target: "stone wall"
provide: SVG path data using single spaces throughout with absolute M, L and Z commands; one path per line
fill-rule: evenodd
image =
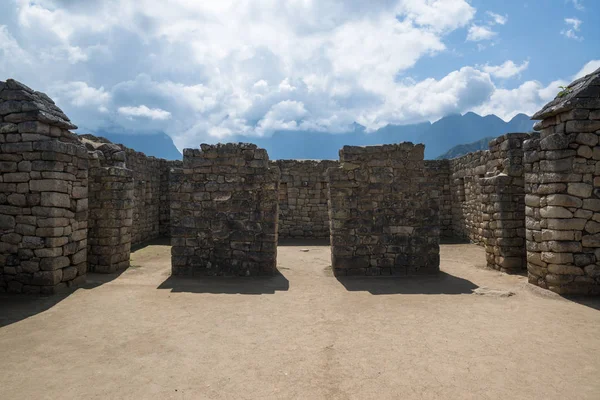
M 132 238 L 134 185 L 133 172 L 128 169 L 115 166 L 101 167 L 98 159 L 91 159 L 89 185 L 90 209 L 89 214 L 88 253 L 89 270 L 93 272 L 110 273 L 127 268 L 130 264 L 129 260 Z
M 328 195 L 326 170 L 331 167 L 339 166 L 339 162 L 334 160 L 277 160 L 270 163 L 281 170 L 281 179 L 279 191 L 279 238 L 329 238 L 329 220 L 327 204 Z
M 542 121 L 535 126 L 540 135 L 525 142 L 527 237 L 527 263 L 529 282 L 561 294 L 600 294 L 600 69 L 595 72 L 574 82 L 555 99 L 533 117 Z
M 449 160 L 451 173 L 450 178 L 452 190 L 452 232 L 455 237 L 467 240 L 477 244 L 483 244 L 484 240 L 483 231 L 483 209 L 484 205 L 481 198 L 482 190 L 481 180 L 486 173 L 487 163 L 490 157 L 489 151 L 477 151 L 455 159 Z
M 451 178 L 453 183 L 452 208 L 453 235 L 486 247 L 487 266 L 506 272 L 517 272 L 525 268 L 524 182 L 523 173 L 523 141 L 528 138 L 528 134 L 514 133 L 500 136 L 489 143 L 489 150 L 470 153 L 462 157 L 450 160 Z
M 131 227 L 132 245 L 136 245 L 156 238 L 160 236 L 169 236 L 169 217 L 170 219 L 168 180 L 169 170 L 174 166 L 182 166 L 181 161 L 169 161 L 145 155 L 120 144 L 114 144 L 104 138 L 86 134 L 79 137 L 87 145 L 89 150 L 98 152 L 99 166 L 104 167 L 113 166 L 126 168 L 130 170 L 133 178 L 133 222 Z
M 335 275 L 399 275 L 433 273 L 439 272 L 439 228 L 438 199 L 429 195 L 434 194 L 426 189 L 423 158 L 424 145 L 402 144 L 362 147 L 344 146 L 340 153 L 341 166 L 328 169 L 329 191 L 329 207 L 332 256 L 332 267 Z
M 439 192 L 434 195 L 439 199 L 440 236 L 445 237 L 450 237 L 454 236 L 452 221 L 452 194 L 450 178 L 451 174 L 449 160 L 424 160 L 424 172 L 426 180 L 429 185 L 429 190 Z
M 183 169 L 171 173 L 172 274 L 177 275 L 267 275 L 276 273 L 276 260 L 277 250 L 279 169 L 269 165 L 267 152 L 252 144 L 235 143 L 212 145 L 202 144 L 200 149 L 184 149 Z
M 87 264 L 88 162 L 87 150 L 78 143 L 75 136 L 68 130 L 76 128 L 49 97 L 13 80 L 0 83 L 0 292 L 53 293 L 63 288 L 84 282 Z

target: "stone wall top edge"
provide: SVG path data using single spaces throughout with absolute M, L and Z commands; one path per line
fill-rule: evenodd
M 344 145 L 341 150 L 345 153 L 359 153 L 382 152 L 388 152 L 400 150 L 406 151 L 410 151 L 414 148 L 420 147 L 425 148 L 425 144 L 419 143 L 415 144 L 411 142 L 402 142 L 400 143 L 384 144 L 374 145 L 358 146 L 348 145 Z
M 8 79 L 0 84 L 0 101 L 4 101 L 11 102 L 10 113 L 4 116 L 4 120 L 7 122 L 19 123 L 29 121 L 36 121 L 44 123 L 50 126 L 57 127 L 63 129 L 78 129 L 48 95 L 44 93 L 36 91 L 21 83 L 13 79 Z M 11 119 L 6 119 L 8 115 Z
M 78 134 L 79 138 L 81 138 L 101 145 L 104 144 L 110 144 L 115 145 L 119 147 L 128 154 L 132 154 L 136 156 L 148 158 L 151 161 L 157 161 L 161 162 L 163 161 L 167 162 L 172 161 L 182 161 L 180 160 L 168 160 L 163 158 L 152 156 L 147 155 L 144 153 L 136 150 L 132 148 L 126 146 L 120 143 L 114 143 L 108 139 L 104 137 L 100 136 L 96 136 L 92 134 Z

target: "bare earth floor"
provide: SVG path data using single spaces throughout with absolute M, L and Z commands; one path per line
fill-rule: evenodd
M 188 279 L 170 278 L 170 247 L 159 242 L 133 252 L 132 267 L 120 275 L 90 275 L 88 286 L 63 297 L 37 298 L 2 295 L 0 299 L 0 399 L 14 399 L 439 399 L 600 399 L 600 300 L 569 300 L 528 287 L 523 276 L 511 276 L 483 268 L 484 250 L 472 244 L 442 245 L 442 274 L 437 277 L 401 278 L 336 278 L 331 275 L 329 247 L 312 243 L 292 243 L 280 246 L 278 262 L 281 275 L 273 278 L 244 278 Z M 472 294 L 477 287 L 516 293 L 510 297 Z

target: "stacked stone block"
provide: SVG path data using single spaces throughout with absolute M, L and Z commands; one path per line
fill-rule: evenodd
M 90 208 L 89 213 L 89 230 L 88 234 L 89 254 L 88 258 L 90 271 L 101 273 L 112 273 L 129 267 L 130 252 L 132 240 L 133 210 L 134 198 L 134 185 L 133 172 L 125 168 L 116 166 L 102 167 L 96 152 L 90 152 L 91 162 L 89 185 Z
M 183 170 L 171 173 L 172 274 L 177 275 L 224 275 L 233 276 L 270 275 L 276 273 L 278 211 L 279 170 L 269 165 L 267 152 L 253 144 L 229 143 L 213 145 L 202 144 L 200 149 L 184 149 Z
M 76 138 L 69 130 L 76 128 L 49 97 L 13 80 L 0 83 L 0 291 L 49 294 L 85 281 L 87 252 L 88 172 L 88 158 L 86 149 L 77 143 Z
M 490 151 L 477 151 L 455 159 L 450 160 L 452 195 L 452 230 L 455 237 L 467 240 L 480 245 L 484 245 L 484 222 L 483 218 L 484 204 L 482 201 L 482 184 L 481 180 L 487 171 L 487 164 L 490 158 Z
M 279 238 L 329 238 L 329 221 L 327 201 L 328 192 L 326 172 L 328 168 L 339 166 L 339 162 L 332 160 L 277 160 L 270 163 L 281 170 L 281 180 L 279 196 Z
M 527 253 L 528 282 L 561 294 L 600 294 L 600 69 L 595 72 L 574 82 L 532 118 L 541 120 L 535 127 L 540 133 L 539 137 L 535 137 L 525 142 Z
M 362 147 L 344 146 L 340 153 L 340 167 L 328 169 L 330 227 L 333 271 L 337 275 L 402 275 L 434 273 L 439 272 L 439 218 L 438 209 L 439 199 L 431 196 L 426 189 L 423 157 L 424 145 L 402 144 Z
M 490 159 L 487 164 L 487 171 L 485 177 L 480 180 L 482 191 L 481 197 L 483 206 L 482 218 L 483 222 L 483 242 L 485 246 L 487 263 L 488 267 L 509 273 L 518 272 L 525 269 L 526 263 L 525 240 L 525 215 L 523 161 L 523 142 L 530 135 L 521 133 L 502 135 L 491 141 L 489 147 Z
M 183 165 L 182 161 L 176 160 L 177 161 L 161 160 L 162 162 L 160 174 L 159 207 L 159 235 L 165 237 L 171 237 L 171 226 L 170 222 L 171 206 L 170 208 L 171 199 L 169 185 L 171 173 L 176 169 L 181 169 Z
M 168 174 L 171 165 L 181 165 L 181 161 L 169 161 L 149 156 L 143 153 L 132 150 L 121 144 L 114 144 L 104 138 L 87 134 L 79 136 L 89 150 L 98 152 L 100 167 L 113 166 L 126 168 L 132 171 L 134 182 L 132 239 L 132 245 L 139 244 L 156 238 L 160 236 L 169 236 L 169 218 L 170 212 L 168 190 Z
M 452 193 L 450 181 L 450 164 L 449 160 L 424 160 L 424 173 L 429 186 L 429 191 L 438 191 L 435 195 L 439 200 L 440 237 L 453 237 L 452 216 Z

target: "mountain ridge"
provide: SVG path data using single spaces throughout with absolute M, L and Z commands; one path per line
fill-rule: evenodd
M 227 142 L 251 142 L 267 150 L 270 159 L 338 159 L 339 150 L 345 145 L 375 145 L 389 143 L 409 142 L 425 144 L 425 159 L 435 159 L 443 156 L 456 146 L 472 144 L 486 138 L 499 136 L 506 133 L 532 131 L 533 123 L 527 115 L 520 113 L 507 122 L 493 114 L 482 116 L 472 112 L 464 114 L 451 114 L 432 123 L 428 122 L 406 125 L 388 125 L 367 134 L 364 126 L 354 122 L 352 131 L 341 133 L 328 133 L 312 131 L 275 131 L 270 137 L 252 137 L 239 135 L 227 138 Z M 175 146 L 171 138 L 163 132 L 154 132 L 146 134 L 135 134 L 108 129 L 94 131 L 93 135 L 105 137 L 114 143 L 119 143 L 150 156 L 182 160 L 182 154 Z

